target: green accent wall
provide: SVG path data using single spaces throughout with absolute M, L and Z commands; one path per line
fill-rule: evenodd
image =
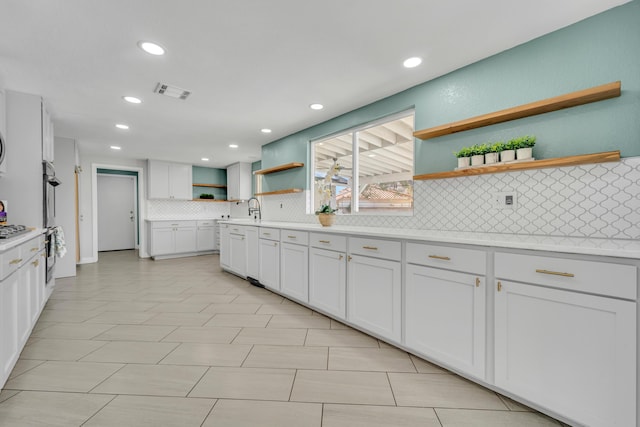
M 256 193 L 256 179 L 260 179 L 255 177 L 257 176 L 252 174 L 254 172 L 261 169 L 262 168 L 261 166 L 262 162 L 260 161 L 256 161 L 251 164 L 252 178 L 251 182 L 252 184 L 252 189 L 251 193 L 254 194 Z
M 479 143 L 498 141 L 528 134 L 538 137 L 533 156 L 537 158 L 549 158 L 616 150 L 620 150 L 623 157 L 640 156 L 640 56 L 637 52 L 640 45 L 640 2 L 635 0 L 628 3 L 473 64 L 266 145 L 262 148 L 262 166 L 266 168 L 289 162 L 304 162 L 306 167 L 267 176 L 264 191 L 295 187 L 308 188 L 308 141 L 315 139 L 415 106 L 415 129 L 419 130 L 619 80 L 623 83 L 621 97 L 423 141 L 415 139 L 415 174 L 453 170 L 456 166 L 456 160 L 452 153 L 462 147 Z M 421 67 L 429 67 L 428 59 Z
M 192 168 L 192 180 L 193 184 L 199 183 L 200 184 L 214 184 L 227 185 L 227 180 L 226 169 L 210 168 L 206 167 L 194 166 Z M 193 188 L 193 198 L 199 198 L 201 194 L 213 194 L 215 199 L 221 200 L 225 200 L 227 195 L 226 188 L 194 187 Z

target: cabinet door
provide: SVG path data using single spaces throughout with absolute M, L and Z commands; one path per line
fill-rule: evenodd
M 219 227 L 220 247 L 219 245 L 220 257 L 220 264 L 222 268 L 228 269 L 230 264 L 230 239 L 229 228 L 228 224 L 220 224 Z
M 311 248 L 309 260 L 309 303 L 314 306 L 340 319 L 345 319 L 346 313 L 346 257 L 344 253 L 315 248 Z
M 308 246 L 304 246 L 290 243 L 281 243 L 281 292 L 291 297 L 304 302 L 308 302 L 309 289 L 308 288 Z
M 636 426 L 636 303 L 632 302 L 504 281 L 500 281 L 495 296 L 495 385 L 584 425 L 595 426 Z
M 454 272 L 409 264 L 406 268 L 405 309 L 405 341 L 407 346 L 451 367 L 483 379 L 485 370 L 485 278 L 481 276 Z
M 31 260 L 29 267 L 30 268 L 32 277 L 30 281 L 30 293 L 31 297 L 30 304 L 31 326 L 35 325 L 44 304 L 46 275 L 44 257 L 43 258 L 44 251 L 41 251 L 35 258 Z
M 170 198 L 170 192 L 169 187 L 170 175 L 169 170 L 171 165 L 167 162 L 148 160 L 148 190 L 147 199 L 166 199 Z
M 16 272 L 0 282 L 0 388 L 4 385 L 19 355 L 18 334 L 18 298 L 19 272 Z
M 197 230 L 197 251 L 211 251 L 215 249 L 215 228 L 212 226 L 199 226 Z
M 239 195 L 240 179 L 239 170 L 239 163 L 230 165 L 227 169 L 227 200 L 237 200 L 240 198 Z
M 250 277 L 259 280 L 259 248 L 258 227 L 245 227 L 245 232 L 247 252 L 247 268 L 246 273 L 247 277 Z
M 30 301 L 31 297 L 30 292 L 30 282 L 36 278 L 32 273 L 31 267 L 28 263 L 24 265 L 15 273 L 19 278 L 17 289 L 17 326 L 18 344 L 21 348 L 28 338 L 31 324 Z
M 185 200 L 192 200 L 193 196 L 192 187 L 192 165 L 170 163 L 169 166 L 169 198 Z
M 276 290 L 280 290 L 280 246 L 279 242 L 265 239 L 260 239 L 259 244 L 259 280 L 265 287 Z
M 242 277 L 246 277 L 247 258 L 246 251 L 246 241 L 244 235 L 230 234 L 229 245 L 230 251 L 230 262 L 229 267 L 231 271 Z
M 357 325 L 386 338 L 399 342 L 401 338 L 401 262 L 378 259 L 356 255 L 352 255 L 348 264 L 347 299 L 347 319 Z
M 175 253 L 175 237 L 173 228 L 156 228 L 151 230 L 151 246 L 149 251 L 151 256 L 170 254 Z
M 195 252 L 197 249 L 197 231 L 195 226 L 191 227 L 179 227 L 175 228 L 175 253 L 182 253 Z

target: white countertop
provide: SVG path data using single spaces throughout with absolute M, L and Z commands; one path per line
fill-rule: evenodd
M 165 218 L 157 219 L 149 218 L 145 219 L 146 222 L 150 222 L 179 221 L 206 221 L 217 220 L 219 221 L 223 219 L 217 217 L 215 218 L 209 217 L 211 218 L 173 218 L 169 219 Z
M 329 227 L 323 227 L 319 224 L 264 221 L 256 222 L 250 219 L 244 220 L 220 220 L 223 223 L 280 228 L 337 234 L 345 234 L 389 238 L 397 238 L 410 240 L 485 246 L 500 248 L 509 248 L 592 255 L 627 258 L 640 259 L 640 240 L 607 239 L 509 234 L 448 231 L 347 226 L 336 225 Z
M 44 233 L 45 229 L 35 229 L 31 231 L 12 238 L 0 240 L 0 252 L 3 252 L 21 244 L 34 238 Z

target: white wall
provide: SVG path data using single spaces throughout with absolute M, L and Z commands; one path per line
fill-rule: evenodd
M 66 138 L 56 137 L 54 147 L 54 153 L 56 172 L 56 176 L 61 180 L 62 184 L 56 188 L 56 224 L 62 227 L 64 231 L 67 251 L 65 256 L 57 260 L 55 268 L 55 278 L 76 276 L 76 264 L 75 260 L 76 250 L 75 205 L 75 180 L 74 173 L 76 165 L 76 144 L 75 140 Z

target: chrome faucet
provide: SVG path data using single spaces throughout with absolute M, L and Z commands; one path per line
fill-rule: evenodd
M 255 219 L 255 214 L 257 211 L 258 215 L 258 220 L 261 220 L 261 209 L 259 200 L 255 197 L 251 197 L 248 201 L 247 200 L 249 216 L 253 214 Z M 251 206 L 251 202 L 253 199 L 257 203 L 257 207 L 253 207 Z

